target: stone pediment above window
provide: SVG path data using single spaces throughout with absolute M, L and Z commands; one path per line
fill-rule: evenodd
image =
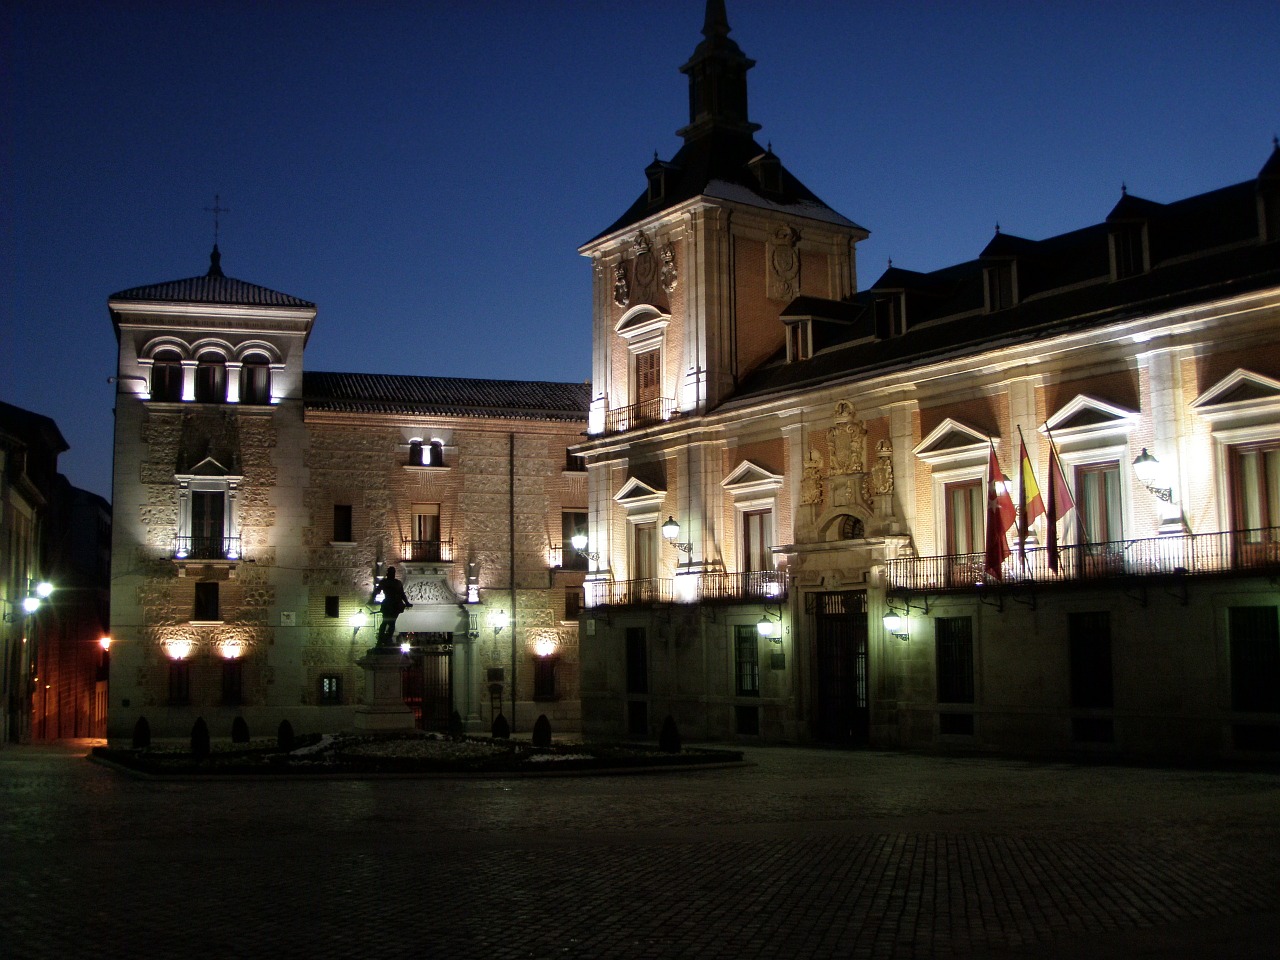
M 628 343 L 628 348 L 633 352 L 649 349 L 661 341 L 670 322 L 670 317 L 651 305 L 643 304 L 632 308 L 620 319 L 614 331 Z
M 220 478 L 225 479 L 229 477 L 229 470 L 213 457 L 207 457 L 193 466 L 187 475 L 193 478 Z
M 781 475 L 775 474 L 745 459 L 738 465 L 722 483 L 723 488 L 736 498 L 772 493 L 782 487 L 784 479 Z
M 1080 393 L 1050 417 L 1041 432 L 1049 431 L 1060 446 L 1075 442 L 1086 443 L 1095 443 L 1099 441 L 1121 441 L 1135 428 L 1141 416 L 1138 412 Z
M 660 506 L 666 494 L 665 490 L 656 489 L 634 477 L 628 480 L 614 497 L 615 502 L 627 508 L 641 508 L 645 507 L 656 508 Z
M 912 450 L 915 456 L 932 467 L 941 467 L 961 465 L 973 462 L 980 462 L 986 457 L 990 444 L 997 442 L 987 435 L 948 416 Z
M 1265 419 L 1274 421 L 1280 414 L 1280 380 L 1239 368 L 1202 394 L 1191 405 L 1192 410 L 1211 423 L 1229 425 L 1246 425 Z

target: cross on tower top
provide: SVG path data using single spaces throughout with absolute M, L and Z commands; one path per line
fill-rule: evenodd
M 213 206 L 204 208 L 205 212 L 210 212 L 214 214 L 214 220 L 215 232 L 214 243 L 216 247 L 219 239 L 220 218 L 220 214 L 226 212 L 231 212 L 230 208 L 222 207 L 220 203 L 220 195 L 215 193 L 215 201 Z

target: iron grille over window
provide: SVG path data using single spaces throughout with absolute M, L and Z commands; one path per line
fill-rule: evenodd
M 939 703 L 974 703 L 972 620 L 966 617 L 939 617 L 935 622 L 937 669 L 937 698 Z

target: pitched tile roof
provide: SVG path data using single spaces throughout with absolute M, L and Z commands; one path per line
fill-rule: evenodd
M 586 421 L 590 400 L 590 384 L 443 377 L 304 371 L 303 387 L 304 403 L 310 409 L 360 413 L 391 413 L 451 416 Z
M 220 254 L 215 244 L 209 270 L 205 275 L 130 288 L 111 295 L 110 300 L 120 301 L 217 304 L 222 305 L 296 307 L 314 309 L 315 303 L 268 288 L 223 275 L 220 264 Z
M 275 290 L 229 277 L 198 276 L 189 278 L 131 288 L 111 295 L 110 300 L 185 303 L 199 303 L 229 305 L 315 308 L 313 303 Z

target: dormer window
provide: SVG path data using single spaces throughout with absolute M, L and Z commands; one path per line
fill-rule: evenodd
M 1263 242 L 1274 242 L 1280 239 L 1280 189 L 1275 183 L 1271 183 L 1264 189 L 1260 189 L 1258 195 L 1260 238 Z
M 1114 225 L 1110 234 L 1113 279 L 1119 280 L 1146 272 L 1145 240 L 1146 228 L 1142 222 L 1131 222 Z
M 787 362 L 795 362 L 809 359 L 812 355 L 812 322 L 806 318 L 787 324 Z
M 665 171 L 659 166 L 655 165 L 647 170 L 648 179 L 648 198 L 649 202 L 657 202 L 662 200 L 665 195 Z
M 751 160 L 748 165 L 752 171 L 762 192 L 767 195 L 778 195 L 781 191 L 781 163 L 771 149 Z
M 984 270 L 986 289 L 987 311 L 994 312 L 1012 307 L 1016 301 L 1015 263 L 1011 260 L 1001 260 L 989 263 Z
M 905 331 L 905 313 L 902 294 L 896 293 L 876 299 L 874 303 L 876 336 L 879 340 L 903 335 Z

